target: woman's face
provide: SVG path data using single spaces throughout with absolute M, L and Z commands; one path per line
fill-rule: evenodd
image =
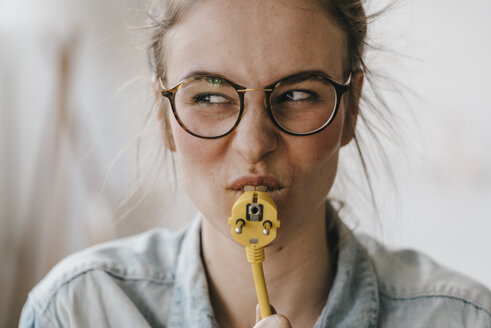
M 172 115 L 169 116 L 178 167 L 188 194 L 209 222 L 228 235 L 230 229 L 227 222 L 232 206 L 241 193 L 244 185 L 266 185 L 277 205 L 282 226 L 279 236 L 286 236 L 299 229 L 311 219 L 323 215 L 322 206 L 335 178 L 339 148 L 351 138 L 349 132 L 343 131 L 346 111 L 343 101 L 335 119 L 327 128 L 316 134 L 308 136 L 292 136 L 280 131 L 269 118 L 265 104 L 265 92 L 246 92 L 245 97 L 244 112 L 240 123 L 232 133 L 222 138 L 211 140 L 197 138 L 189 134 L 180 127 Z M 340 28 L 318 7 L 309 1 L 239 0 L 210 0 L 197 2 L 184 15 L 181 20 L 166 36 L 166 52 L 167 86 L 174 85 L 194 71 L 205 71 L 225 77 L 229 80 L 249 88 L 262 88 L 282 78 L 301 71 L 324 71 L 339 82 L 343 82 L 344 37 Z

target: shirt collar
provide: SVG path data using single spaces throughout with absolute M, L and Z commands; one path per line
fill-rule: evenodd
M 218 327 L 214 317 L 213 311 L 209 297 L 208 285 L 201 255 L 201 219 L 200 216 L 194 220 L 183 238 L 177 261 L 174 296 L 171 311 L 171 316 L 170 327 Z
M 340 221 L 337 227 L 339 239 L 339 251 L 337 265 L 337 270 L 326 305 L 323 310 L 314 327 L 316 328 L 325 327 L 377 327 L 379 311 L 379 302 L 378 285 L 375 270 L 368 254 L 365 249 L 358 241 L 351 231 Z
M 340 220 L 337 229 L 339 244 L 339 250 L 336 275 L 326 305 L 316 323 L 314 328 L 329 327 L 364 327 L 368 328 L 377 327 L 379 308 L 378 283 L 373 265 L 367 252 L 352 233 Z M 194 220 L 183 239 L 177 262 L 175 292 L 171 314 L 170 327 L 192 327 L 197 325 L 201 327 L 218 327 L 209 298 L 208 285 L 201 255 L 201 217 Z

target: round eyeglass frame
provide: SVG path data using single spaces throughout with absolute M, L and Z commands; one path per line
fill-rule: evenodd
M 319 71 L 313 72 L 304 72 L 291 75 L 272 83 L 261 89 L 247 88 L 220 76 L 206 74 L 193 76 L 185 79 L 168 89 L 164 87 L 161 77 L 159 79 L 161 90 L 161 94 L 168 99 L 169 99 L 174 117 L 180 126 L 188 133 L 196 137 L 206 139 L 217 139 L 225 136 L 231 133 L 239 124 L 244 110 L 244 93 L 250 91 L 264 91 L 266 95 L 266 107 L 270 118 L 278 129 L 290 135 L 299 136 L 308 136 L 319 132 L 326 128 L 334 119 L 339 109 L 341 96 L 351 88 L 351 80 L 352 74 L 350 73 L 346 82 L 342 83 L 337 82 L 326 73 Z M 228 131 L 217 136 L 201 136 L 189 130 L 181 120 L 178 115 L 175 106 L 175 96 L 180 87 L 194 80 L 206 79 L 204 78 L 220 79 L 227 83 L 234 88 L 239 96 L 240 104 L 239 112 L 235 123 Z M 335 88 L 336 96 L 334 110 L 329 119 L 320 127 L 312 131 L 303 133 L 299 133 L 291 131 L 282 126 L 275 118 L 272 110 L 271 101 L 271 97 L 276 87 L 286 80 L 297 77 L 300 78 L 319 77 L 329 82 Z

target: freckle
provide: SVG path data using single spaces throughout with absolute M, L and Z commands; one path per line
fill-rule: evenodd
M 283 246 L 280 246 L 278 249 L 278 251 L 281 251 L 283 248 Z

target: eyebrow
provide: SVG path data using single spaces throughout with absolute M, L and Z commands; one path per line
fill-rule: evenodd
M 236 83 L 237 82 L 232 81 L 228 78 L 222 74 L 217 72 L 212 71 L 200 70 L 194 70 L 189 72 L 180 79 L 178 83 L 180 83 L 185 80 L 193 77 L 206 76 L 211 76 L 225 79 L 226 80 Z M 302 74 L 312 74 L 319 73 L 327 75 L 330 78 L 336 81 L 331 75 L 321 70 L 301 70 L 303 71 L 298 71 L 280 78 L 275 80 L 268 84 L 266 85 L 269 85 L 290 77 Z
M 218 77 L 222 78 L 227 79 L 224 75 L 217 72 L 202 70 L 193 70 L 182 77 L 179 81 L 183 81 L 189 78 L 203 76 L 209 76 Z

